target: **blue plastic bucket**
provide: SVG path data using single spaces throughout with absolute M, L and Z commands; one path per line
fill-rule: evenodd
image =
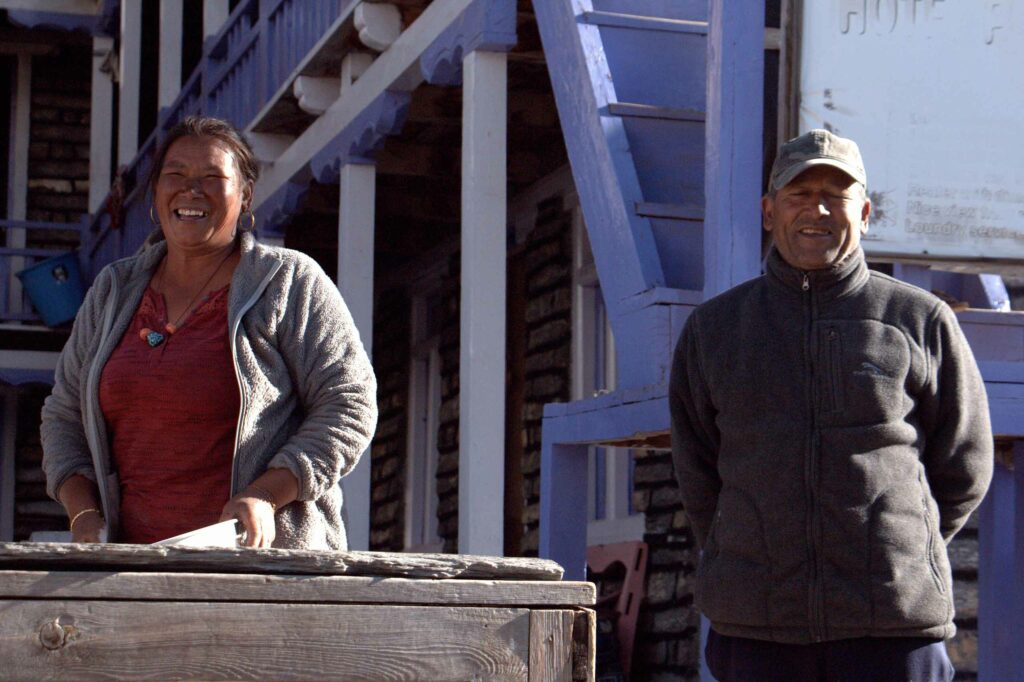
M 53 327 L 73 320 L 84 298 L 84 290 L 76 252 L 71 252 L 47 259 L 16 273 L 35 308 L 47 326 Z

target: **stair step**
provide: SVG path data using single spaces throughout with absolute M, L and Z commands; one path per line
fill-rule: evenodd
M 615 116 L 628 117 L 648 118 L 698 122 L 705 122 L 705 113 L 699 110 L 684 108 L 675 108 L 633 103 L 618 102 L 608 104 L 608 113 Z
M 635 214 L 642 217 L 690 221 L 703 221 L 705 216 L 703 207 L 695 204 L 679 204 L 644 202 L 635 202 Z
M 708 22 L 694 21 L 664 18 L 603 11 L 591 11 L 580 13 L 581 22 L 593 25 L 626 28 L 706 35 L 708 31 Z

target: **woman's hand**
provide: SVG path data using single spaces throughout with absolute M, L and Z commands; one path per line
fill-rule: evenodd
M 276 528 L 274 515 L 275 511 L 274 505 L 258 492 L 246 489 L 227 502 L 223 510 L 220 521 L 235 519 L 241 522 L 245 530 L 245 534 L 242 542 L 243 546 L 259 548 L 270 548 L 276 536 Z
M 72 542 L 79 543 L 96 543 L 101 542 L 100 534 L 105 526 L 104 518 L 98 510 L 91 509 L 87 509 L 78 516 L 71 528 Z
M 63 483 L 58 491 L 58 496 L 68 515 L 72 541 L 78 543 L 96 543 L 101 542 L 100 534 L 105 525 L 98 488 L 93 481 L 79 474 L 70 477 Z

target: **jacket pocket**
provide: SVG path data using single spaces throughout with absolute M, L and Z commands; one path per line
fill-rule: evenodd
M 929 504 L 930 494 L 926 485 L 923 471 L 918 475 L 918 480 L 921 491 L 921 511 L 927 531 L 927 545 L 926 549 L 929 568 L 936 586 L 941 594 L 946 594 L 946 583 L 942 569 L 936 557 L 936 551 L 945 552 L 945 544 L 942 540 Z
M 836 327 L 831 326 L 826 329 L 825 335 L 826 339 L 826 364 L 827 370 L 825 374 L 826 380 L 824 395 L 827 412 L 835 412 L 841 410 L 842 376 L 841 368 L 842 359 L 841 337 Z
M 828 426 L 868 426 L 902 420 L 912 407 L 906 382 L 911 371 L 911 351 L 906 336 L 896 327 L 874 320 L 834 320 L 820 328 L 817 356 L 822 377 L 819 385 L 821 410 Z

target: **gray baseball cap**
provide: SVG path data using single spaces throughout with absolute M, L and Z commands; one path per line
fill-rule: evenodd
M 804 171 L 814 166 L 825 165 L 835 167 L 866 187 L 866 175 L 862 158 L 857 144 L 852 140 L 838 136 L 824 129 L 813 129 L 784 143 L 781 147 L 772 168 L 769 184 L 770 191 L 776 191 L 784 187 Z

